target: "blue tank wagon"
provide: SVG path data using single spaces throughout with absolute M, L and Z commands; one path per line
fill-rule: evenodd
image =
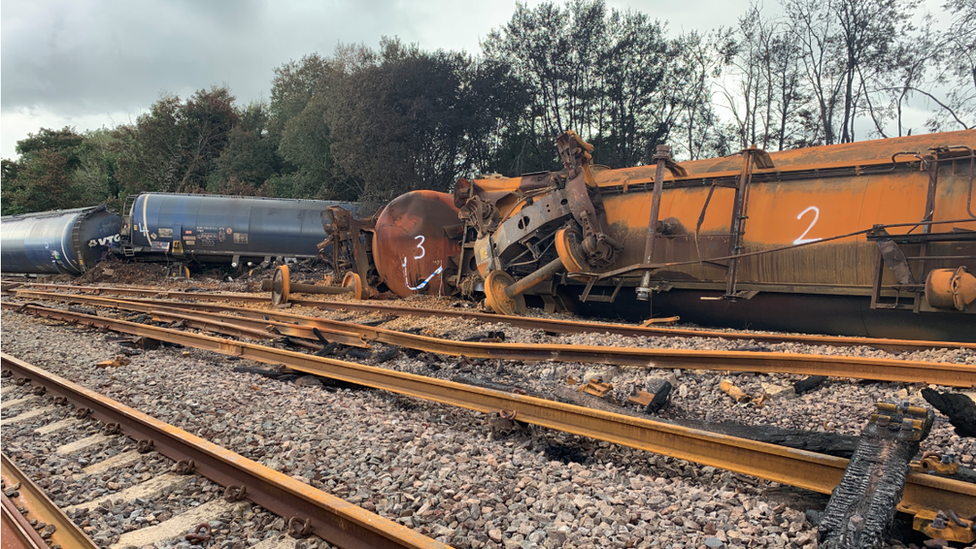
M 243 262 L 265 262 L 275 259 L 300 259 L 318 256 L 317 245 L 327 238 L 326 226 L 331 226 L 332 220 L 328 207 L 338 205 L 355 210 L 358 204 L 340 202 L 195 194 L 144 193 L 131 198 L 131 207 L 125 208 L 121 245 L 122 255 L 142 261 L 162 260 L 207 263 L 231 263 L 235 268 Z
M 111 247 L 117 244 L 122 223 L 121 217 L 102 206 L 6 216 L 0 218 L 0 265 L 4 274 L 67 274 L 80 275 L 108 255 Z

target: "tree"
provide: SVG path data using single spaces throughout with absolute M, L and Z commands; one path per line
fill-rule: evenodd
M 855 122 L 862 113 L 871 108 L 868 104 L 871 95 L 888 88 L 877 89 L 874 84 L 897 68 L 897 39 L 912 30 L 911 17 L 917 3 L 913 0 L 784 0 L 783 5 L 787 14 L 791 37 L 800 47 L 806 83 L 814 100 L 819 122 L 815 140 L 828 144 L 853 141 L 855 137 Z
M 237 112 L 238 124 L 231 129 L 227 138 L 227 142 L 216 161 L 215 169 L 207 183 L 207 191 L 222 194 L 232 194 L 243 192 L 252 195 L 280 169 L 281 160 L 276 151 L 278 144 L 268 130 L 270 119 L 268 109 L 264 104 L 256 102 Z
M 369 62 L 344 66 L 345 73 L 330 89 L 326 102 L 325 119 L 330 131 L 332 155 L 343 171 L 356 179 L 361 185 L 360 200 L 386 201 L 404 192 L 420 188 L 448 191 L 459 176 L 470 169 L 469 144 L 475 137 L 476 128 L 489 124 L 491 117 L 479 112 L 484 106 L 478 104 L 478 98 L 484 98 L 483 82 L 475 87 L 477 69 L 466 54 L 439 51 L 431 53 L 422 51 L 415 45 L 406 46 L 398 40 L 383 39 L 378 55 Z
M 238 115 L 233 106 L 234 98 L 226 87 L 198 91 L 184 103 L 176 96 L 165 96 L 155 103 L 148 114 L 140 116 L 134 125 L 119 126 L 116 131 L 119 164 L 118 177 L 126 192 L 133 193 L 146 191 L 187 192 L 206 188 L 207 180 L 217 169 L 217 160 L 227 143 L 232 129 L 238 124 Z
M 78 197 L 77 189 L 72 186 L 69 171 L 69 159 L 52 149 L 40 149 L 33 152 L 31 157 L 21 162 L 17 169 L 17 177 L 13 182 L 5 182 L 3 189 L 3 215 L 72 208 L 77 205 Z
M 331 131 L 325 117 L 329 91 L 343 76 L 344 67 L 355 67 L 374 56 L 363 46 L 339 46 L 336 57 L 331 59 L 314 54 L 303 57 L 299 62 L 292 61 L 275 70 L 270 107 L 269 139 L 278 144 L 274 152 L 280 163 L 280 170 L 268 180 L 268 189 L 274 196 L 344 200 L 355 200 L 362 191 L 361 183 L 340 168 L 333 157 Z
M 601 82 L 599 98 L 601 111 L 605 113 L 598 136 L 591 136 L 601 163 L 613 166 L 632 166 L 650 162 L 649 151 L 657 144 L 666 142 L 676 118 L 676 110 L 661 109 L 661 93 L 671 71 L 669 57 L 675 53 L 674 43 L 666 39 L 662 25 L 640 12 L 621 12 L 614 10 L 608 18 L 607 48 L 599 54 L 598 75 Z
M 607 10 L 603 0 L 571 0 L 562 8 L 548 2 L 531 9 L 519 3 L 511 20 L 504 27 L 492 31 L 482 45 L 486 59 L 511 61 L 514 76 L 530 91 L 531 106 L 519 129 L 510 129 L 507 134 L 519 139 L 539 136 L 531 149 L 548 148 L 550 162 L 556 160 L 552 140 L 564 130 L 573 129 L 595 146 L 594 157 L 616 168 L 650 162 L 656 145 L 680 136 L 674 148 L 692 159 L 714 148 L 714 114 L 711 108 L 710 88 L 719 66 L 713 61 L 711 42 L 694 33 L 668 40 L 660 23 L 639 12 Z
M 943 131 L 949 129 L 968 129 L 976 127 L 976 0 L 948 0 L 942 7 L 952 16 L 949 29 L 940 35 L 931 51 L 938 53 L 931 58 L 937 65 L 936 83 L 949 89 L 941 100 L 931 93 L 924 93 L 937 104 L 939 109 L 925 124 L 933 131 Z
M 42 129 L 17 143 L 16 150 L 22 156 L 18 162 L 3 160 L 2 211 L 3 215 L 71 208 L 89 204 L 82 204 L 82 189 L 72 179 L 73 173 L 83 164 L 82 147 L 86 138 L 71 127 L 66 127 L 60 130 Z
M 766 18 L 757 4 L 752 4 L 735 29 L 722 29 L 719 34 L 719 51 L 726 68 L 726 83 L 719 86 L 726 107 L 733 117 L 738 148 L 745 148 L 755 144 L 764 149 L 782 150 L 802 142 L 801 108 L 806 100 L 800 89 L 799 49 L 790 36 L 783 22 Z
M 115 149 L 115 141 L 114 132 L 105 128 L 97 130 L 86 132 L 83 143 L 78 149 L 80 163 L 71 174 L 72 185 L 77 188 L 80 196 L 80 205 L 93 205 L 105 202 L 111 207 L 120 208 L 124 199 L 121 184 L 116 177 L 118 162 L 118 154 Z
M 592 100 L 596 95 L 598 82 L 595 74 L 598 69 L 600 56 L 605 50 L 605 23 L 606 7 L 602 0 L 570 0 L 563 9 L 550 2 L 541 4 L 532 9 L 518 2 L 514 16 L 503 28 L 492 31 L 482 43 L 483 52 L 486 58 L 499 62 L 511 61 L 519 78 L 523 79 L 533 95 L 532 115 L 539 120 L 542 134 L 550 141 L 567 129 L 574 129 L 586 139 L 597 133 L 600 125 L 599 115 Z

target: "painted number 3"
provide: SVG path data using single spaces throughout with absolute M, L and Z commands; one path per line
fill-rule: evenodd
M 803 216 L 809 212 L 814 212 L 814 216 L 810 224 L 800 237 L 793 241 L 793 245 L 797 245 L 821 240 L 821 238 L 805 238 L 806 236 L 816 224 L 819 219 L 819 209 L 815 206 L 810 206 L 797 215 L 796 219 L 800 220 Z
M 422 244 L 425 242 L 425 238 L 422 234 L 417 236 L 415 236 L 415 240 L 419 239 L 421 241 L 415 246 L 420 250 L 419 255 L 415 255 L 413 259 L 422 259 L 425 255 L 425 250 Z

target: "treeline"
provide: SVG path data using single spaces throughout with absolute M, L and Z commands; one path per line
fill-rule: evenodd
M 385 37 L 376 50 L 360 45 L 341 46 L 328 58 L 315 53 L 275 69 L 269 101 L 238 106 L 229 88 L 202 89 L 187 99 L 165 95 L 134 123 L 80 134 L 72 128 L 42 130 L 17 143 L 18 161 L 2 160 L 2 210 L 4 215 L 105 203 L 118 207 L 127 195 L 144 191 L 191 192 L 382 202 L 415 188 L 447 191 L 459 176 L 474 173 L 521 173 L 558 167 L 553 137 L 572 128 L 595 146 L 595 161 L 615 168 L 647 164 L 657 143 L 669 143 L 680 160 L 727 155 L 753 143 L 768 150 L 846 142 L 865 137 L 888 137 L 920 131 L 904 122 L 909 103 L 927 105 L 926 132 L 976 127 L 976 0 L 946 0 L 939 18 L 919 16 L 918 0 L 779 0 L 783 16 L 771 17 L 754 4 L 735 25 L 706 34 L 690 32 L 671 37 L 664 24 L 641 12 L 609 10 L 603 0 L 570 0 L 565 4 L 518 5 L 510 21 L 483 39 L 480 55 L 422 49 Z

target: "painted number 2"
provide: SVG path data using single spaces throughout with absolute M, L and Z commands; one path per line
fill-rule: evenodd
M 814 217 L 810 224 L 800 237 L 793 241 L 793 245 L 797 245 L 821 240 L 821 238 L 813 238 L 809 239 L 805 238 L 810 231 L 816 224 L 819 219 L 819 209 L 815 206 L 810 206 L 797 215 L 797 220 L 800 220 L 803 216 L 809 212 L 814 212 Z

